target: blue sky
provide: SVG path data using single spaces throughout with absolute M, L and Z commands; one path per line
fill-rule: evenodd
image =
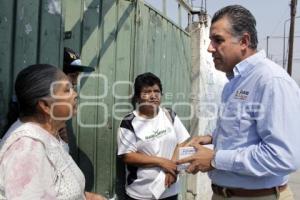
M 277 38 L 273 36 L 278 36 L 283 37 L 284 33 L 284 24 L 286 20 L 286 37 L 289 33 L 289 23 L 288 19 L 290 19 L 290 0 L 207 0 L 207 12 L 211 15 L 217 10 L 227 5 L 234 4 L 239 4 L 244 6 L 252 12 L 255 17 L 257 21 L 257 28 L 259 40 L 259 49 L 266 49 L 266 40 L 267 36 L 270 36 L 269 41 L 269 48 L 268 48 L 270 57 L 276 62 L 282 66 L 283 54 L 283 38 Z M 295 36 L 299 36 L 298 38 L 295 38 L 294 49 L 293 73 L 293 77 L 298 83 L 300 85 L 300 18 L 297 18 L 295 22 Z M 298 0 L 297 11 L 296 16 L 300 16 L 300 3 Z M 201 1 L 199 0 L 194 1 L 194 3 L 200 5 Z M 286 49 L 288 41 L 286 38 Z
M 277 38 L 276 36 L 283 37 L 284 25 L 285 21 L 290 18 L 290 0 L 206 0 L 207 4 L 207 10 L 208 14 L 212 16 L 214 12 L 223 7 L 227 5 L 236 4 L 242 5 L 251 11 L 255 17 L 257 21 L 257 28 L 259 40 L 259 49 L 266 49 L 266 40 L 267 36 L 270 36 L 269 41 L 269 48 L 268 48 L 270 57 L 276 62 L 282 66 L 283 54 L 283 38 Z M 300 84 L 300 17 L 296 19 L 295 28 L 295 36 L 299 36 L 299 37 L 295 38 L 294 51 L 293 74 L 294 79 Z M 174 6 L 174 2 L 177 0 L 167 0 L 170 10 L 168 16 L 176 19 L 176 14 L 171 13 L 177 10 L 170 7 Z M 144 0 L 150 2 L 155 6 L 160 7 L 162 0 Z M 201 3 L 201 0 L 192 0 L 195 7 L 200 7 Z M 300 16 L 300 2 L 298 0 L 297 11 L 296 16 Z M 287 21 L 286 26 L 286 37 L 289 33 L 289 21 Z M 288 40 L 286 38 L 286 49 L 287 47 Z

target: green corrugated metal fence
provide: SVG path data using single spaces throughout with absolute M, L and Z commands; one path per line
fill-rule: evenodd
M 60 65 L 62 60 L 62 48 L 63 42 L 62 37 L 64 29 L 61 14 L 61 9 L 60 2 L 57 1 L 52 10 L 51 7 L 52 3 L 50 1 L 24 0 L 1 0 L 0 3 L 0 75 L 0 125 L 3 126 L 5 114 L 7 111 L 7 106 L 13 92 L 13 82 L 18 72 L 27 65 L 39 62 L 48 63 L 55 65 Z
M 175 109 L 181 117 L 189 116 L 190 108 L 185 104 L 189 101 L 190 87 L 191 59 L 189 34 L 175 25 L 165 17 L 139 0 L 29 0 L 0 0 L 0 121 L 3 125 L 9 101 L 13 93 L 13 82 L 18 72 L 27 65 L 37 63 L 48 63 L 62 67 L 62 50 L 65 45 L 81 53 L 83 64 L 92 66 L 96 69 L 94 73 L 80 80 L 80 102 L 78 115 L 72 121 L 72 133 L 70 137 L 71 154 L 85 173 L 87 181 L 87 188 L 101 193 L 110 197 L 121 193 L 122 178 L 119 176 L 122 165 L 116 165 L 116 134 L 120 120 L 130 109 L 128 95 L 132 92 L 130 83 L 136 75 L 148 71 L 155 73 L 162 79 L 163 84 L 165 104 L 169 106 L 176 105 Z M 185 125 L 189 127 L 189 121 L 185 120 Z

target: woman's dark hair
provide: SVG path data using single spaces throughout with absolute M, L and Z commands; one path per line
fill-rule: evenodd
M 155 84 L 158 85 L 159 88 L 162 94 L 162 86 L 161 81 L 157 76 L 150 72 L 147 72 L 139 75 L 135 78 L 134 87 L 134 94 L 132 100 L 132 104 L 134 107 L 134 109 L 137 102 L 140 97 L 141 92 L 143 88 L 143 87 L 154 86 Z
M 51 89 L 52 83 L 61 79 L 64 75 L 62 71 L 56 67 L 46 64 L 36 64 L 27 67 L 19 72 L 16 79 L 15 84 L 15 93 L 16 97 L 10 103 L 10 109 L 7 115 L 7 121 L 6 125 L 4 129 L 4 134 L 12 124 L 16 121 L 18 117 L 27 116 L 31 116 L 37 114 L 37 110 L 36 106 L 39 100 L 42 98 L 51 96 Z
M 254 17 L 251 12 L 242 6 L 238 5 L 231 5 L 223 8 L 217 11 L 214 15 L 211 22 L 212 24 L 221 19 L 224 17 L 228 17 L 229 20 L 231 24 L 231 34 L 236 37 L 241 37 L 246 32 L 250 34 L 250 43 L 249 47 L 256 50 L 258 42 L 256 26 L 256 21 Z

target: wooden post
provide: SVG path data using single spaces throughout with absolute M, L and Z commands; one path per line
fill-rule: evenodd
M 266 52 L 268 59 L 269 57 L 269 40 L 270 36 L 267 36 L 267 40 L 265 41 L 267 41 L 266 46 Z
M 294 36 L 295 20 L 297 4 L 297 0 L 291 0 L 291 17 L 290 26 L 289 43 L 288 61 L 288 66 L 287 70 L 290 76 L 291 74 L 292 76 L 292 71 L 293 53 Z

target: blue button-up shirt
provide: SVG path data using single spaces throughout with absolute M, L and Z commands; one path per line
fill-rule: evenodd
M 299 119 L 300 115 L 300 91 L 298 86 L 294 80 L 278 65 L 266 58 L 264 51 L 260 51 L 236 65 L 234 69 L 234 75 L 225 86 L 222 95 L 222 105 L 219 111 L 219 116 L 217 122 L 217 126 L 213 134 L 213 142 L 215 146 L 216 154 L 215 159 L 216 165 L 216 169 L 210 172 L 209 175 L 213 183 L 221 186 L 251 189 L 268 188 L 284 184 L 288 181 L 288 174 L 296 170 L 300 164 L 300 123 Z

